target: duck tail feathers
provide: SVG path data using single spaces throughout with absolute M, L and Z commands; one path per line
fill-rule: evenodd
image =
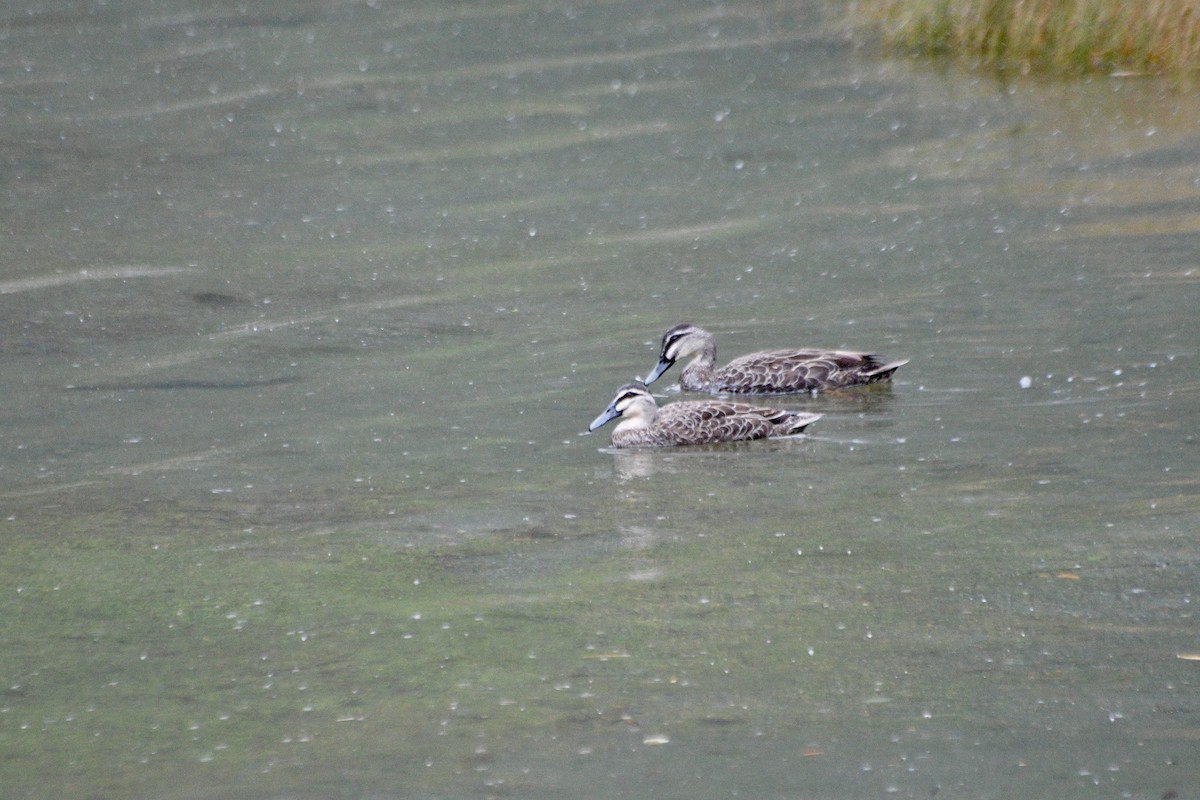
M 777 435 L 788 436 L 798 434 L 802 432 L 810 425 L 822 417 L 822 414 L 804 413 L 797 412 L 793 414 L 786 420 L 777 426 Z
M 868 383 L 872 383 L 890 379 L 895 371 L 900 367 L 908 363 L 910 359 L 900 360 L 889 362 L 862 373 L 863 376 L 868 379 Z

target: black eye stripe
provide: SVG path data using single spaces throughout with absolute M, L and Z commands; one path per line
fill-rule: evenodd
M 638 398 L 650 396 L 646 392 L 635 390 L 629 390 L 618 396 L 613 402 L 613 406 L 628 405 Z

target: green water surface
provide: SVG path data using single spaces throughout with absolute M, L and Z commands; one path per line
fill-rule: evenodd
M 1200 625 L 1196 620 L 1200 496 L 1196 310 L 1200 305 L 1200 103 L 1169 85 L 1135 78 L 1038 85 L 881 60 L 842 37 L 834 8 L 799 2 L 129 2 L 21 5 L 1 12 L 0 89 L 0 798 L 564 798 L 1192 797 L 1200 783 Z M 624 453 L 583 432 L 617 387 L 654 366 L 661 332 L 683 320 L 714 331 L 720 357 L 797 344 L 871 350 L 909 361 L 889 388 L 772 401 L 825 415 L 804 439 Z M 671 403 L 677 368 L 654 386 Z

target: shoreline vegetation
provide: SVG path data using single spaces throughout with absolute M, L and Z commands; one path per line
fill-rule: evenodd
M 1002 71 L 1065 75 L 1164 75 L 1183 78 L 1200 68 L 1200 0 L 930 0 L 853 0 L 847 13 L 853 27 L 879 36 L 886 50 L 923 56 L 952 59 Z

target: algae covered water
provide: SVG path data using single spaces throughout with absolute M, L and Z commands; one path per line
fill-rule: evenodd
M 0 522 L 0 793 L 6 797 L 931 797 L 1181 798 L 1200 782 L 1196 752 L 1198 447 L 1197 333 L 1200 112 L 1195 97 L 1147 79 L 1015 84 L 880 59 L 845 42 L 830 9 L 802 3 L 514 3 L 113 4 L 7 10 L 1 70 L 4 236 L 0 238 Z M 771 401 L 824 416 L 803 439 L 627 453 L 584 431 L 620 385 L 652 369 L 663 331 L 686 320 L 713 331 L 720 361 L 752 350 L 800 345 L 869 350 L 909 360 L 890 387 Z M 652 387 L 671 403 L 677 368 Z

